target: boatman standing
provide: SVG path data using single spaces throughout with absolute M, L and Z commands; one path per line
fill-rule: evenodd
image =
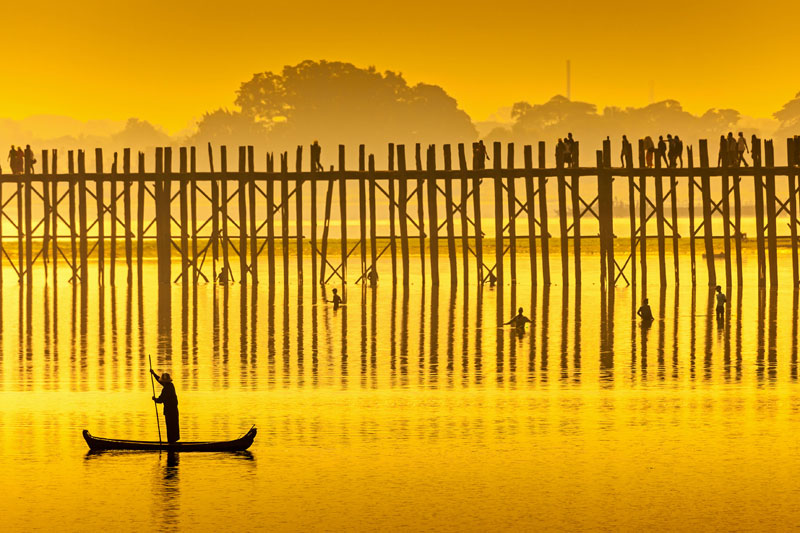
M 167 439 L 169 443 L 175 443 L 180 439 L 178 401 L 174 385 L 169 374 L 164 373 L 160 376 L 151 369 L 151 373 L 163 388 L 161 395 L 157 398 L 153 396 L 153 400 L 157 403 L 161 403 L 164 405 L 163 410 L 167 431 Z

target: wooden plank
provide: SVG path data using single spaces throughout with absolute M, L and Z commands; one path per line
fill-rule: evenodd
M 501 289 L 504 285 L 503 260 L 504 250 L 503 227 L 503 207 L 502 178 L 499 172 L 496 172 L 493 179 L 494 191 L 495 258 L 495 275 L 497 280 L 497 284 Z M 495 171 L 502 170 L 502 148 L 501 143 L 497 141 L 493 143 L 493 166 Z
M 713 232 L 711 218 L 711 201 L 710 178 L 708 174 L 703 174 L 701 178 L 702 190 L 703 230 L 708 279 L 708 283 L 710 287 L 716 286 L 716 275 L 714 259 Z M 699 141 L 700 157 L 700 166 L 701 170 L 705 170 L 709 168 L 708 152 L 707 142 L 704 138 Z
M 131 188 L 131 179 L 129 178 L 131 171 L 131 152 L 130 148 L 124 148 L 123 153 L 123 173 L 125 176 L 123 184 L 123 217 L 125 236 L 125 254 L 127 270 L 127 283 L 131 286 L 133 279 L 133 271 L 132 260 L 133 256 L 132 237 L 133 232 L 132 223 Z
M 450 272 L 450 281 L 452 287 L 457 284 L 457 262 L 456 251 L 455 234 L 452 205 L 453 207 L 453 201 L 452 178 L 445 178 L 445 207 L 446 221 L 445 221 L 447 237 L 448 257 Z M 452 160 L 451 147 L 448 143 L 443 146 L 444 162 L 444 169 L 448 171 L 452 170 Z
M 426 182 L 424 178 L 422 170 L 421 151 L 421 147 L 420 143 L 415 143 L 415 159 L 416 169 L 418 173 L 416 194 L 417 198 L 417 208 L 419 231 L 419 247 L 421 274 L 423 285 L 426 279 L 425 258 L 425 230 L 424 195 Z
M 530 267 L 531 285 L 536 287 L 537 281 L 537 261 L 536 238 L 535 203 L 535 197 L 533 177 L 530 174 L 524 177 L 526 190 L 526 209 L 528 228 L 528 238 Z M 529 171 L 533 169 L 532 156 L 532 145 L 524 145 L 524 163 L 525 169 Z
M 180 232 L 181 268 L 181 281 L 184 286 L 189 283 L 189 268 L 190 264 L 189 257 L 189 203 L 188 192 L 189 184 L 186 174 L 188 170 L 188 156 L 187 147 L 179 147 L 179 173 L 180 171 L 179 183 Z
M 758 286 L 762 287 L 766 286 L 766 264 L 765 241 L 764 229 L 765 225 L 764 218 L 764 203 L 763 176 L 758 172 L 762 165 L 761 154 L 761 139 L 753 136 L 751 150 L 754 169 L 754 187 L 756 226 L 758 282 Z
M 557 153 L 556 163 L 557 177 L 557 184 L 559 211 L 560 239 L 562 275 L 562 282 L 563 286 L 569 286 L 569 267 L 568 246 L 569 242 L 568 237 L 566 191 L 566 183 L 564 173 L 564 160 L 563 156 L 559 157 Z
M 766 180 L 767 232 L 767 243 L 769 263 L 769 276 L 770 286 L 777 287 L 778 281 L 777 246 L 776 198 L 775 183 L 775 174 L 766 174 Z M 772 140 L 766 140 L 764 144 L 765 158 L 765 165 L 768 169 L 774 167 L 774 150 Z
M 460 206 L 459 210 L 460 214 L 461 232 L 462 271 L 465 287 L 469 282 L 469 252 L 470 248 L 469 243 L 469 223 L 467 213 L 467 201 L 469 193 L 468 188 L 469 183 L 467 176 L 468 169 L 464 143 L 459 143 L 458 147 L 459 169 L 461 170 L 460 185 Z
M 347 224 L 346 181 L 345 149 L 344 145 L 339 145 L 338 152 L 339 188 L 340 218 L 340 229 L 341 233 L 340 237 L 341 249 L 341 273 L 343 282 L 343 286 L 346 286 L 347 278 L 347 257 L 348 253 L 347 234 Z M 341 298 L 345 298 L 344 293 Z
M 144 231 L 145 227 L 144 218 L 145 190 L 145 154 L 142 152 L 138 152 L 137 169 L 138 174 L 137 187 L 137 279 L 140 285 L 143 283 L 144 236 Z
M 97 220 L 97 252 L 98 280 L 101 285 L 104 284 L 105 258 L 104 248 L 105 246 L 104 224 L 105 214 L 103 180 L 95 178 L 95 188 Z M 96 148 L 95 152 L 96 174 L 103 174 L 103 156 L 101 148 Z
M 256 214 L 256 195 L 254 146 L 247 146 L 248 170 L 247 188 L 248 196 L 248 209 L 250 234 L 249 232 L 250 255 L 249 268 L 252 284 L 258 284 L 258 255 L 259 251 L 258 242 Z
M 396 206 L 395 189 L 395 184 L 396 176 L 394 173 L 395 167 L 394 160 L 394 143 L 388 143 L 388 165 L 389 175 L 387 179 L 387 185 L 389 205 L 389 228 L 390 246 L 391 264 L 392 280 L 393 284 L 397 284 L 397 263 L 396 230 L 396 217 L 395 210 Z
M 397 145 L 398 183 L 398 193 L 399 197 L 398 210 L 401 245 L 401 256 L 403 275 L 403 283 L 404 287 L 408 287 L 410 282 L 410 268 L 407 209 L 408 191 L 408 179 L 406 175 L 406 169 L 405 146 L 401 144 Z
M 695 177 L 691 174 L 687 180 L 688 186 L 689 222 L 690 228 L 689 232 L 690 254 L 691 271 L 692 287 L 696 286 L 696 253 L 695 230 L 695 201 L 694 197 L 695 191 Z M 687 151 L 688 161 L 688 168 L 694 168 L 693 148 L 689 146 Z
M 117 181 L 116 177 L 117 171 L 117 160 L 118 154 L 114 151 L 112 169 L 112 174 L 115 175 L 109 184 L 110 190 L 109 202 L 110 226 L 110 255 L 109 259 L 110 279 L 111 287 L 115 286 L 116 276 L 117 239 L 117 221 L 118 217 L 117 208 Z
M 639 168 L 643 170 L 639 178 L 639 245 L 641 280 L 642 284 L 641 291 L 641 298 L 643 301 L 647 294 L 647 263 L 646 258 L 647 236 L 647 197 L 646 193 L 647 185 L 645 170 L 646 166 L 646 157 L 644 143 L 643 139 L 639 139 L 638 144 L 638 152 Z
M 248 181 L 245 176 L 247 161 L 246 146 L 239 146 L 238 163 L 239 178 L 237 184 L 237 189 L 239 228 L 239 241 L 238 246 L 240 271 L 239 280 L 241 284 L 246 284 L 248 280 L 248 273 L 247 250 L 248 246 L 247 231 L 247 193 Z
M 515 184 L 516 178 L 512 175 L 508 175 L 506 179 L 508 217 L 509 253 L 510 265 L 511 285 L 516 284 L 517 275 L 516 252 L 516 197 Z M 514 169 L 515 155 L 514 143 L 508 143 L 507 148 L 507 169 L 511 170 Z
M 798 261 L 797 222 L 797 202 L 796 173 L 790 170 L 787 175 L 787 180 L 789 199 L 789 206 L 791 246 L 793 278 L 793 286 L 795 290 L 800 282 L 800 273 Z M 794 168 L 797 163 L 795 159 L 797 137 L 787 139 L 787 167 Z
M 375 159 L 374 155 L 370 154 L 368 160 L 369 169 L 368 178 L 369 206 L 369 230 L 370 252 L 370 258 L 369 267 L 373 272 L 377 273 L 377 228 L 376 205 Z
M 267 239 L 268 273 L 270 286 L 274 286 L 276 273 L 275 266 L 275 239 L 274 216 L 275 207 L 274 196 L 274 179 L 270 176 L 265 183 L 266 209 Z M 272 153 L 267 153 L 267 169 L 271 174 L 274 170 L 274 158 Z
M 665 232 L 665 221 L 663 195 L 663 178 L 660 176 L 655 176 L 656 213 L 657 229 L 657 239 L 659 259 L 659 272 L 660 286 L 666 286 Z M 661 157 L 655 157 L 655 169 L 661 169 Z
M 437 181 L 435 175 L 429 173 L 436 170 L 436 156 L 435 145 L 429 145 L 427 152 L 427 170 L 429 174 L 427 178 L 427 196 L 430 232 L 429 240 L 430 254 L 431 277 L 433 286 L 438 286 L 440 282 L 438 263 L 439 254 L 438 245 L 438 240 Z
M 550 285 L 549 239 L 550 237 L 548 227 L 548 210 L 546 190 L 547 177 L 541 176 L 538 179 L 539 216 L 540 224 L 540 232 L 542 256 L 542 273 L 543 283 L 546 287 Z M 538 142 L 538 166 L 541 170 L 546 167 L 546 145 L 544 141 Z
M 483 270 L 483 241 L 481 205 L 481 199 L 480 190 L 482 179 L 475 175 L 472 179 L 473 212 L 474 220 L 476 267 L 478 283 L 479 288 L 484 283 Z M 472 164 L 473 170 L 484 169 L 485 154 L 476 149 L 478 143 L 473 143 L 473 159 Z
M 80 233 L 79 231 L 80 275 L 81 283 L 88 283 L 88 265 L 87 204 L 86 176 L 85 169 L 85 155 L 83 151 L 79 149 L 78 154 L 78 197 L 77 202 L 79 223 Z

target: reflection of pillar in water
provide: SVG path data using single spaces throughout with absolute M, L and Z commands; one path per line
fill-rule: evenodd
M 658 370 L 658 377 L 661 382 L 665 379 L 665 327 L 666 323 L 664 319 L 666 312 L 666 285 L 660 285 L 659 298 L 658 342 L 657 350 Z
M 736 381 L 740 382 L 742 378 L 742 315 L 743 293 L 742 284 L 737 284 L 736 316 Z M 796 317 L 795 315 L 794 327 L 796 328 Z M 795 299 L 797 296 L 797 291 L 795 291 Z M 796 341 L 796 335 L 794 337 Z
M 673 332 L 672 345 L 673 351 L 672 356 L 672 377 L 673 381 L 677 381 L 679 374 L 679 289 L 677 285 L 673 287 L 673 304 L 674 308 L 673 312 Z
M 576 286 L 574 293 L 573 324 L 573 382 L 580 383 L 582 370 L 581 365 L 581 308 L 582 292 L 580 286 Z M 613 349 L 611 355 L 613 365 Z M 601 286 L 601 291 L 606 289 Z
M 438 368 L 439 346 L 438 332 L 439 312 L 439 283 L 434 283 L 431 287 L 431 304 L 430 327 L 430 346 L 429 371 L 429 380 L 432 385 L 438 384 Z
M 769 306 L 768 353 L 767 357 L 768 373 L 768 379 L 773 383 L 777 377 L 777 299 L 778 295 L 777 290 L 777 284 L 770 286 L 769 293 Z
M 569 366 L 567 352 L 568 352 L 569 304 L 569 287 L 565 283 L 562 287 L 561 309 L 560 362 L 560 380 L 567 381 L 569 374 Z M 576 282 L 576 286 L 581 287 L 579 278 Z
M 790 373 L 792 381 L 797 381 L 798 375 L 797 365 L 798 361 L 798 299 L 799 295 L 798 290 L 793 291 L 792 315 L 791 360 L 791 368 Z M 740 346 L 741 340 L 741 320 L 737 321 L 739 344 Z M 739 305 L 741 305 L 741 295 L 739 301 Z M 741 353 L 739 348 L 739 358 Z
M 535 371 L 535 358 L 537 343 L 536 329 L 538 308 L 537 301 L 537 288 L 534 284 L 531 288 L 530 319 L 531 319 L 530 328 L 529 340 L 528 373 L 527 381 L 532 382 Z
M 756 375 L 759 382 L 763 380 L 764 376 L 765 337 L 765 326 L 764 322 L 765 318 L 765 305 L 766 297 L 765 288 L 759 286 L 758 299 L 757 326 L 756 370 Z
M 452 387 L 453 381 L 454 359 L 455 322 L 456 287 L 451 284 L 448 301 L 448 323 L 446 335 L 447 343 L 447 374 L 448 386 Z
M 171 285 L 167 283 L 158 283 L 158 300 L 157 329 L 158 337 L 157 348 L 158 360 L 159 364 L 165 364 L 169 365 L 171 361 Z
M 257 309 L 258 307 L 257 303 L 258 287 L 257 283 L 252 283 L 251 288 L 250 315 L 250 342 L 249 346 L 250 358 L 251 377 L 255 378 L 257 365 Z
M 298 285 L 297 299 L 296 308 L 297 306 L 296 326 L 297 348 L 297 359 L 298 385 L 302 387 L 304 383 L 304 331 L 303 322 L 304 316 L 303 293 L 301 287 Z
M 275 344 L 275 285 L 271 282 L 268 289 L 267 322 L 267 343 L 268 365 L 268 380 L 270 386 L 274 384 L 275 368 L 275 355 L 276 351 Z
M 541 348 L 540 381 L 544 382 L 548 382 L 548 367 L 549 333 L 550 296 L 550 286 L 545 284 L 543 288 L 542 309 L 542 321 L 541 344 Z
M 249 318 L 247 309 L 248 283 L 240 283 L 240 317 L 239 319 L 240 325 L 239 346 L 240 350 L 240 386 L 244 387 L 247 383 L 248 367 L 248 322 Z
M 401 312 L 400 341 L 399 360 L 401 381 L 401 385 L 404 389 L 408 383 L 408 360 L 409 338 L 409 286 L 404 283 L 403 290 Z
M 695 372 L 696 354 L 696 333 L 697 317 L 696 296 L 697 292 L 696 285 L 692 284 L 690 316 L 691 316 L 690 329 L 690 377 L 691 381 L 694 381 L 696 376 Z
M 373 389 L 377 388 L 377 296 L 378 290 L 375 286 L 370 292 L 371 300 L 370 323 L 370 385 Z

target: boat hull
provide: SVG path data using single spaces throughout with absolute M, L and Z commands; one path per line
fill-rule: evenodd
M 92 451 L 116 450 L 147 451 L 192 452 L 231 452 L 247 450 L 252 444 L 258 430 L 254 427 L 240 438 L 228 441 L 206 442 L 180 442 L 174 443 L 109 439 L 92 436 L 88 430 L 83 430 L 83 437 Z

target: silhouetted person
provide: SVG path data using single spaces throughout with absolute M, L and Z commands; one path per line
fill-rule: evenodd
M 311 151 L 311 161 L 312 171 L 324 171 L 324 169 L 320 162 L 321 156 L 321 147 L 316 139 L 312 144 L 310 149 Z
M 370 286 L 374 287 L 377 284 L 378 280 L 378 276 L 377 272 L 374 267 L 371 267 L 367 270 L 366 274 L 366 278 L 370 285 Z
M 33 151 L 28 143 L 24 151 L 24 170 L 25 174 L 30 174 L 34 173 L 34 166 L 36 162 Z
M 722 167 L 726 165 L 727 147 L 727 142 L 725 136 L 721 134 L 720 138 L 720 142 L 719 149 L 717 166 Z
M 497 281 L 497 277 L 496 276 L 493 272 L 489 272 L 488 278 L 489 280 L 490 287 L 494 287 Z
M 624 169 L 628 166 L 629 154 L 632 154 L 632 149 L 631 144 L 628 140 L 626 135 L 622 135 L 622 146 L 620 156 L 621 165 Z
M 725 294 L 721 290 L 721 286 L 717 285 L 716 288 L 716 317 L 718 321 L 724 319 L 725 313 L 725 307 L 727 302 L 727 298 Z
M 556 145 L 555 152 L 557 166 L 559 163 L 565 166 L 566 162 L 566 146 L 563 139 L 559 138 Z
M 483 140 L 481 140 L 473 144 L 474 154 L 474 161 L 478 169 L 485 169 L 485 161 L 490 159 L 489 157 Z
M 565 154 L 567 166 L 572 167 L 578 167 L 578 154 L 576 148 L 576 142 L 573 138 L 571 131 L 567 137 L 564 141 L 565 145 Z
M 151 373 L 163 388 L 161 394 L 158 398 L 152 397 L 156 403 L 161 403 L 164 405 L 163 410 L 167 431 L 167 441 L 170 443 L 176 443 L 180 438 L 178 401 L 175 389 L 170 376 L 168 373 L 163 373 L 160 377 L 156 372 L 151 369 Z
M 758 138 L 755 133 L 751 137 L 751 146 L 753 146 L 753 150 L 751 154 L 754 166 L 759 165 L 760 167 L 761 159 L 760 149 L 757 149 L 758 145 Z
M 219 273 L 217 277 L 217 282 L 221 284 L 227 284 L 228 282 L 228 271 L 227 267 L 223 266 L 222 266 Z
M 532 321 L 528 318 L 523 315 L 523 309 L 521 306 L 518 310 L 518 314 L 514 316 L 511 320 L 503 325 L 512 325 L 518 330 L 524 330 L 526 324 Z
M 659 136 L 659 140 L 657 146 L 656 156 L 660 162 L 662 159 L 664 163 L 668 166 L 669 162 L 667 158 L 667 146 L 663 136 Z
M 675 168 L 677 156 L 676 152 L 676 148 L 674 140 L 672 135 L 668 133 L 667 138 L 668 162 L 669 168 Z
M 727 144 L 728 166 L 732 167 L 738 164 L 737 157 L 737 142 L 734 137 L 732 132 L 729 132 L 726 140 Z
M 12 144 L 8 156 L 9 167 L 12 174 L 17 174 L 17 165 L 16 160 L 17 156 L 15 147 Z
M 24 160 L 25 156 L 24 157 L 24 152 L 21 146 L 18 146 L 17 149 L 16 158 L 17 170 L 16 174 L 22 174 L 24 170 L 24 164 L 25 164 Z
M 651 168 L 653 167 L 654 162 L 653 160 L 655 152 L 655 146 L 652 137 L 646 136 L 644 139 L 644 147 L 646 159 L 646 167 Z
M 680 162 L 680 167 L 683 168 L 683 160 L 682 156 L 683 152 L 683 143 L 680 139 L 678 135 L 675 135 L 674 137 L 676 157 Z
M 334 310 L 338 309 L 342 303 L 342 298 L 338 295 L 338 291 L 335 287 L 332 291 L 333 296 L 332 297 L 332 301 Z
M 743 135 L 743 132 L 739 132 L 737 142 L 737 164 L 739 165 L 744 164 L 744 166 L 749 166 L 744 157 L 745 152 L 749 153 L 749 148 L 747 144 L 746 140 Z
M 637 311 L 637 315 L 643 320 L 641 321 L 648 323 L 654 320 L 654 315 L 653 317 L 652 311 L 649 304 L 649 301 L 646 297 L 643 302 L 643 303 Z

